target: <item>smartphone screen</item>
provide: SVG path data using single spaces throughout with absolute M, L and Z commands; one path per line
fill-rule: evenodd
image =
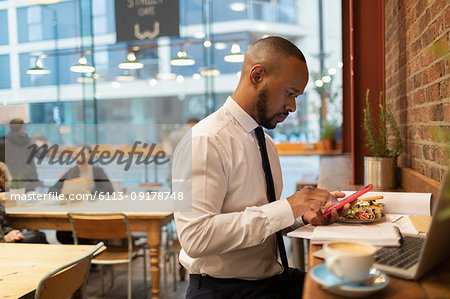
M 321 215 L 325 217 L 330 214 L 332 209 L 336 209 L 338 210 L 342 208 L 346 203 L 350 203 L 354 201 L 359 197 L 364 194 L 372 190 L 373 186 L 372 184 L 368 184 L 359 190 L 346 197 L 340 201 L 336 204 L 327 209 L 327 210 Z

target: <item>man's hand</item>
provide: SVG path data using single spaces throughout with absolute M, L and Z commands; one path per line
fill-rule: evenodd
M 327 203 L 322 207 L 322 209 L 316 212 L 310 211 L 305 213 L 302 218 L 304 223 L 309 223 L 313 225 L 327 225 L 336 222 L 340 216 L 346 214 L 348 209 L 350 208 L 350 204 L 345 204 L 343 208 L 339 212 L 335 209 L 332 209 L 331 214 L 324 218 L 322 215 L 323 212 L 333 205 L 337 203 L 337 198 L 341 198 L 345 197 L 345 193 L 338 191 L 334 191 L 330 193 L 329 201 L 328 199 Z
M 12 230 L 4 236 L 4 238 L 7 243 L 11 243 L 24 239 L 24 237 L 20 232 L 19 230 Z
M 294 193 L 291 197 L 286 198 L 291 206 L 293 213 L 295 218 L 302 216 L 309 212 L 315 213 L 321 210 L 331 195 L 328 191 L 322 189 L 318 189 L 310 187 L 306 187 Z

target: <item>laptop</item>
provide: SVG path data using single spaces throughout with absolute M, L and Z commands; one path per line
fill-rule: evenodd
M 403 241 L 401 247 L 385 247 L 378 250 L 375 257 L 375 268 L 379 269 L 391 275 L 403 278 L 416 280 L 440 263 L 450 257 L 450 174 L 447 173 L 440 190 L 439 196 L 434 204 L 434 209 L 432 215 L 432 220 L 427 237 L 415 236 L 403 236 Z

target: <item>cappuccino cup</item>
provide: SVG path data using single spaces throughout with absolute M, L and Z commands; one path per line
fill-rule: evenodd
M 368 244 L 356 242 L 334 241 L 324 245 L 325 262 L 329 271 L 344 280 L 351 282 L 361 282 L 369 276 L 369 272 L 374 262 L 374 257 L 376 249 L 372 246 Z

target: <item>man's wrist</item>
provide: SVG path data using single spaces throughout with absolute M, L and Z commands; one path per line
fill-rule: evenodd
M 301 219 L 305 225 L 310 223 L 306 220 L 305 219 L 303 214 L 300 218 L 301 218 Z

